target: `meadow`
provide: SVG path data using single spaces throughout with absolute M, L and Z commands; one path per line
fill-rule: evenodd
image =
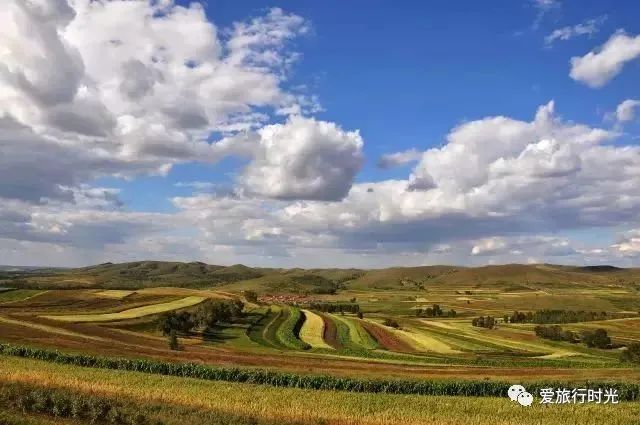
M 203 423 L 254 424 L 390 424 L 631 423 L 639 417 L 640 365 L 621 361 L 621 354 L 640 339 L 640 290 L 634 269 L 595 270 L 549 266 L 506 266 L 475 269 L 444 267 L 374 270 L 280 270 L 177 264 L 136 263 L 40 274 L 31 272 L 0 282 L 0 330 L 0 390 L 23 391 L 27 400 L 42 392 L 56 394 L 63 407 L 80 397 L 99 397 L 94 403 L 112 405 L 125 424 L 132 421 L 128 412 L 144 413 L 146 420 L 179 424 L 207 417 Z M 533 391 L 543 387 L 610 386 L 618 389 L 623 402 L 617 405 L 532 406 L 526 409 L 506 399 L 506 390 L 511 383 L 522 383 Z M 592 317 L 597 320 L 557 324 L 578 336 L 601 328 L 611 338 L 606 347 L 593 347 L 579 341 L 550 340 L 537 336 L 532 318 L 547 311 L 566 312 L 566 317 Z M 0 418 L 8 423 L 82 423 L 82 417 L 60 416 L 44 408 L 40 410 L 0 409 Z M 474 325 L 475 317 L 494 317 L 491 328 Z M 174 277 L 180 284 L 167 285 Z

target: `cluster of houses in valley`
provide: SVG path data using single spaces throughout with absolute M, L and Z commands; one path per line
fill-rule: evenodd
M 317 300 L 307 295 L 263 295 L 258 298 L 259 302 L 267 304 L 276 303 L 280 303 L 294 305 L 302 305 L 317 301 Z

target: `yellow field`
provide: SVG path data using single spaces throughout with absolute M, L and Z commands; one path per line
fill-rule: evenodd
M 516 424 L 549 425 L 553 424 L 610 425 L 625 425 L 637 423 L 639 410 L 637 403 L 625 402 L 615 405 L 592 404 L 576 405 L 541 405 L 537 403 L 526 409 L 504 398 L 374 394 L 272 387 L 259 385 L 220 382 L 119 371 L 84 368 L 25 359 L 0 356 L 0 380 L 11 382 L 23 382 L 133 400 L 139 403 L 156 403 L 222 411 L 232 413 L 250 413 L 266 419 L 285 422 L 293 420 L 311 424 L 324 423 L 330 425 L 508 425 Z
M 442 341 L 423 332 L 418 331 L 414 329 L 406 329 L 393 331 L 406 340 L 416 349 L 420 351 L 425 351 L 443 354 L 460 354 L 461 351 L 454 349 Z
M 122 299 L 136 292 L 134 291 L 120 290 L 104 290 L 106 291 L 101 291 L 94 294 L 101 297 L 117 299 Z
M 131 309 L 116 313 L 94 314 L 61 315 L 51 316 L 41 316 L 45 318 L 59 321 L 80 323 L 81 322 L 107 322 L 121 320 L 132 319 L 166 312 L 196 305 L 208 299 L 204 297 L 190 296 L 175 301 L 150 305 Z
M 302 310 L 306 318 L 300 331 L 300 339 L 311 346 L 312 348 L 329 349 L 334 349 L 323 340 L 324 331 L 324 323 L 322 318 L 318 315 L 308 310 Z

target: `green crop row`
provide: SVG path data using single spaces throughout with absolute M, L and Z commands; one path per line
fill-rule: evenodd
M 466 396 L 506 396 L 510 383 L 494 381 L 448 380 L 426 381 L 362 379 L 320 375 L 301 375 L 274 371 L 232 368 L 222 368 L 190 363 L 174 363 L 137 359 L 109 358 L 66 353 L 41 349 L 4 344 L 0 344 L 0 354 L 40 360 L 57 363 L 86 367 L 132 371 L 154 374 L 195 378 L 207 380 L 260 384 L 281 387 L 374 393 Z M 620 400 L 640 400 L 640 383 L 585 382 L 586 388 L 614 388 L 618 390 Z M 559 388 L 571 386 L 564 382 L 539 382 L 526 384 L 530 392 L 537 393 L 540 388 Z
M 278 328 L 276 332 L 276 335 L 279 341 L 287 348 L 298 350 L 302 350 L 311 349 L 310 345 L 304 342 L 299 339 L 299 332 L 304 321 L 304 316 L 298 308 L 290 307 L 287 312 L 287 317 Z

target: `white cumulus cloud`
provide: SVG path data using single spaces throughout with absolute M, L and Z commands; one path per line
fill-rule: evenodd
M 640 57 L 640 35 L 634 36 L 629 35 L 622 31 L 618 31 L 610 37 L 608 41 L 598 49 L 590 52 L 581 57 L 573 57 L 571 60 L 571 68 L 570 75 L 572 79 L 579 81 L 593 88 L 598 88 L 603 86 L 621 72 L 625 64 Z
M 615 114 L 616 120 L 621 123 L 631 121 L 635 119 L 636 109 L 640 104 L 640 100 L 631 99 L 627 99 L 622 102 L 617 106 Z
M 360 170 L 363 160 L 362 150 L 363 140 L 358 131 L 345 131 L 333 123 L 293 115 L 286 123 L 266 126 L 258 131 L 259 141 L 254 150 L 254 157 L 242 176 L 242 183 L 250 192 L 273 198 L 286 199 L 340 200 L 348 193 L 356 173 Z

